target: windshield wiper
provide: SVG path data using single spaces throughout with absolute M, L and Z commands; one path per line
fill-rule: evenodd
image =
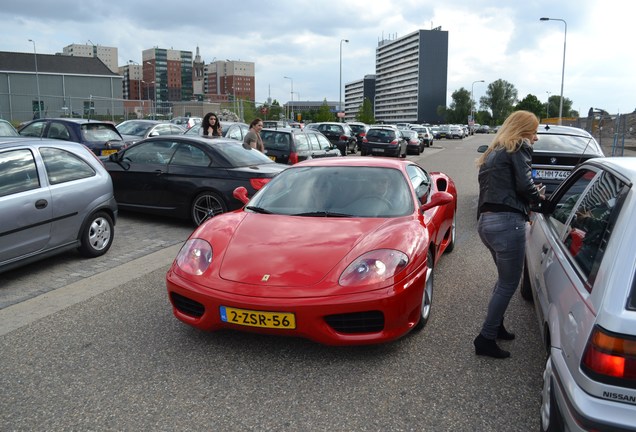
M 297 216 L 318 217 L 353 217 L 353 215 L 349 214 L 333 212 L 325 211 L 315 211 L 311 212 L 307 212 L 295 214 L 293 214 L 293 216 Z
M 268 210 L 261 207 L 251 206 L 246 206 L 245 208 L 248 210 L 254 211 L 255 213 L 268 214 L 272 214 L 272 212 Z

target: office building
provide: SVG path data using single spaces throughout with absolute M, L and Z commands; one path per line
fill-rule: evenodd
M 114 47 L 109 47 L 91 44 L 71 44 L 63 48 L 63 55 L 79 57 L 88 57 L 99 58 L 113 73 L 118 73 L 118 49 Z
M 370 102 L 372 112 L 374 108 L 375 92 L 376 79 L 375 75 L 366 75 L 363 79 L 351 82 L 345 84 L 345 121 L 355 121 L 357 116 L 364 101 L 366 99 Z
M 375 117 L 378 122 L 387 123 L 405 122 L 412 123 L 439 123 L 444 119 L 437 114 L 437 107 L 446 105 L 448 57 L 448 32 L 438 28 L 431 30 L 419 30 L 400 38 L 380 40 L 376 50 Z
M 204 87 L 205 93 L 212 99 L 223 101 L 242 100 L 251 101 L 255 101 L 255 62 L 227 60 L 225 61 L 215 61 L 205 66 L 204 77 Z

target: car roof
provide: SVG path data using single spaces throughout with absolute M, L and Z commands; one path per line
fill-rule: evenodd
M 540 124 L 537 131 L 538 134 L 568 135 L 577 136 L 588 138 L 592 138 L 591 134 L 585 130 L 580 128 L 560 125 Z
M 402 170 L 407 165 L 413 164 L 410 160 L 376 157 L 372 158 L 361 156 L 349 156 L 347 157 L 321 158 L 309 159 L 298 163 L 293 167 L 304 166 L 360 166 L 393 168 Z
M 101 124 L 109 124 L 113 125 L 113 123 L 109 121 L 103 121 L 90 119 L 80 118 L 43 118 L 39 119 L 35 119 L 29 122 L 29 124 L 34 122 L 43 121 L 51 121 L 64 122 L 78 124 L 92 123 Z
M 61 140 L 57 139 L 32 137 L 21 136 L 17 137 L 0 137 L 0 149 L 4 149 L 13 147 L 17 147 L 26 145 L 33 146 L 47 146 L 70 147 L 68 146 L 76 147 L 78 146 L 89 151 L 91 151 L 83 144 L 72 141 Z
M 590 164 L 606 168 L 620 173 L 629 179 L 632 183 L 636 183 L 636 157 L 599 157 L 585 161 L 585 164 Z

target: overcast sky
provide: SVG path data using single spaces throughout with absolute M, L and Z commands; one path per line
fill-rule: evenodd
M 2 32 L 0 51 L 33 52 L 32 38 L 39 54 L 54 54 L 70 44 L 95 44 L 118 48 L 120 66 L 132 59 L 140 63 L 142 50 L 154 47 L 191 51 L 195 54 L 198 45 L 203 60 L 208 64 L 215 59 L 253 61 L 256 69 L 256 100 L 262 103 L 269 96 L 284 103 L 290 99 L 291 82 L 283 76 L 293 78 L 294 100 L 339 100 L 340 40 L 347 39 L 351 42 L 342 44 L 342 85 L 375 73 L 375 51 L 379 40 L 440 26 L 449 33 L 448 86 L 447 105 L 451 103 L 451 94 L 462 87 L 470 91 L 473 86 L 475 101 L 483 96 L 488 84 L 498 79 L 506 80 L 517 88 L 519 100 L 532 93 L 544 103 L 549 94 L 560 95 L 565 27 L 562 21 L 539 21 L 540 17 L 563 19 L 567 22 L 564 97 L 572 100 L 574 109 L 585 115 L 590 107 L 601 108 L 611 113 L 627 113 L 636 110 L 636 2 L 625 0 L 518 0 L 499 1 L 477 0 L 339 0 L 273 0 L 269 1 L 239 0 L 232 2 L 220 0 L 175 2 L 160 1 L 26 0 L 5 2 L 0 10 Z M 471 83 L 483 79 L 486 83 Z

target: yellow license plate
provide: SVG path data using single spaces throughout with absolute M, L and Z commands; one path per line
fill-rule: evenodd
M 220 312 L 221 320 L 225 322 L 252 327 L 284 329 L 296 329 L 295 315 L 291 313 L 248 310 L 229 307 L 224 306 L 220 306 Z
M 272 155 L 268 156 L 271 160 L 275 161 L 276 159 L 276 157 L 274 156 L 270 156 Z
M 112 149 L 108 150 L 102 150 L 101 153 L 102 156 L 106 156 L 117 152 L 117 150 L 115 149 Z

